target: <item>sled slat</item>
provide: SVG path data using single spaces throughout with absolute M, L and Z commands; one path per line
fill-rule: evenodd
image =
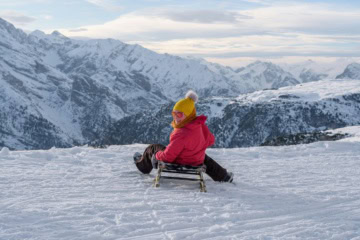
M 202 192 L 206 192 L 206 188 L 204 179 L 203 174 L 204 171 L 205 173 L 205 167 L 204 165 L 200 166 L 186 166 L 174 164 L 165 163 L 161 161 L 159 161 L 157 174 L 154 180 L 154 187 L 159 187 L 160 185 L 160 179 L 174 179 L 181 180 L 194 181 L 198 181 L 200 184 L 200 191 Z M 190 178 L 174 176 L 166 175 L 167 176 L 162 176 L 160 175 L 164 172 L 170 174 L 177 174 L 192 175 L 196 175 L 200 177 L 198 178 Z
M 178 177 L 166 176 L 161 176 L 161 179 L 171 179 L 184 180 L 195 181 L 199 181 L 199 179 L 189 178 Z

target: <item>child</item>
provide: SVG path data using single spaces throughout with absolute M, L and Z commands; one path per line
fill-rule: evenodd
M 207 117 L 203 115 L 197 117 L 195 105 L 198 99 L 197 93 L 190 91 L 185 95 L 185 98 L 178 101 L 173 108 L 172 114 L 173 120 L 171 124 L 174 129 L 170 136 L 170 143 L 166 147 L 160 144 L 152 144 L 147 147 L 142 155 L 139 153 L 135 153 L 134 158 L 136 166 L 142 173 L 146 174 L 150 173 L 153 167 L 157 167 L 157 161 L 159 160 L 168 163 L 173 163 L 181 165 L 189 165 L 196 166 L 204 164 L 206 167 L 206 172 L 214 181 L 225 182 L 233 182 L 233 174 L 220 166 L 217 162 L 205 154 L 206 148 L 214 144 L 215 140 L 214 136 L 209 130 L 205 122 Z

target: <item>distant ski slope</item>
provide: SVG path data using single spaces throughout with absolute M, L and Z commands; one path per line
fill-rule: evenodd
M 220 239 L 360 239 L 360 170 L 359 166 L 360 144 L 360 126 L 337 130 L 352 133 L 354 137 L 335 142 L 318 142 L 313 144 L 282 147 L 262 147 L 234 149 L 211 149 L 206 152 L 224 166 L 234 172 L 236 185 L 225 183 L 215 183 L 206 176 L 208 193 L 200 193 L 198 185 L 192 182 L 163 181 L 159 189 L 153 189 L 152 184 L 154 173 L 144 176 L 138 172 L 132 162 L 132 154 L 136 151 L 142 151 L 147 145 L 137 145 L 112 146 L 107 149 L 95 149 L 87 147 L 78 147 L 67 149 L 51 149 L 47 151 L 9 151 L 5 148 L 0 151 L 0 239 L 57 239 Z

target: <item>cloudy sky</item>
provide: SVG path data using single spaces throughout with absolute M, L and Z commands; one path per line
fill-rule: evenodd
M 23 30 L 30 31 L 38 29 L 48 33 L 57 30 L 69 37 L 106 38 L 113 38 L 128 43 L 136 43 L 160 53 L 166 53 L 183 56 L 191 55 L 230 66 L 240 66 L 257 59 L 263 60 L 286 61 L 300 61 L 310 58 L 316 60 L 325 60 L 343 57 L 360 57 L 360 0 L 305 0 L 301 1 L 281 0 L 60 0 L 0 0 L 0 16 Z

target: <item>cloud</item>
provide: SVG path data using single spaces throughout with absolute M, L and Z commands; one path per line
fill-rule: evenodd
M 248 14 L 254 18 L 253 24 L 258 26 L 261 25 L 265 28 L 280 32 L 298 32 L 310 34 L 330 34 L 334 35 L 347 34 L 360 34 L 360 28 L 357 27 L 360 20 L 359 10 L 346 9 L 336 8 L 330 5 L 324 4 L 278 4 L 271 6 L 251 10 Z
M 103 6 L 105 2 L 104 0 L 85 0 L 88 2 L 95 5 L 99 6 Z
M 360 29 L 357 25 L 360 21 L 360 16 L 357 9 L 336 9 L 324 4 L 306 4 L 283 3 L 279 4 L 267 5 L 246 10 L 233 10 L 229 11 L 211 10 L 194 10 L 190 11 L 167 9 L 150 9 L 125 14 L 112 21 L 99 25 L 83 26 L 79 29 L 84 29 L 88 31 L 79 31 L 60 29 L 63 34 L 72 37 L 107 38 L 114 38 L 130 43 L 136 43 L 158 52 L 182 55 L 192 55 L 215 58 L 254 57 L 305 56 L 360 56 Z
M 8 7 L 17 7 L 29 4 L 47 3 L 48 3 L 55 0 L 17 0 L 15 1 L 4 1 L 0 2 L 0 6 L 3 8 Z
M 85 0 L 89 3 L 95 5 L 104 9 L 108 11 L 120 11 L 124 9 L 123 7 L 119 5 L 118 1 L 112 0 Z
M 41 15 L 41 19 L 42 18 L 46 20 L 52 20 L 53 18 L 53 16 L 49 15 Z
M 75 29 L 67 30 L 70 32 L 85 32 L 89 30 L 85 28 L 78 28 L 80 29 Z
M 88 30 L 85 37 L 102 38 L 116 38 L 125 41 L 167 41 L 177 39 L 200 38 L 219 38 L 243 35 L 254 35 L 269 34 L 260 28 L 256 29 L 248 28 L 245 26 L 238 26 L 231 22 L 215 22 L 214 18 L 211 22 L 178 21 L 171 19 L 158 12 L 149 14 L 149 10 L 145 12 L 138 12 L 126 14 L 114 20 L 101 25 L 82 26 Z M 65 29 L 60 29 L 65 35 L 72 36 L 79 36 Z M 169 12 L 171 11 L 160 11 L 162 12 Z M 245 20 L 249 18 L 244 18 Z
M 36 18 L 29 16 L 24 15 L 24 14 L 14 11 L 0 11 L 0 17 L 16 25 L 25 25 L 35 21 L 36 19 Z
M 296 33 L 335 35 L 355 35 L 360 34 L 360 28 L 357 26 L 360 21 L 360 15 L 357 10 L 339 11 L 331 10 L 322 5 L 298 4 L 290 5 L 279 5 L 239 11 L 202 10 L 190 11 L 185 10 L 159 9 L 153 9 L 145 11 L 140 11 L 126 14 L 114 20 L 101 25 L 91 26 L 85 26 L 94 35 L 109 34 L 111 27 L 113 36 L 126 35 L 141 36 L 155 40 L 163 39 L 165 40 L 183 38 L 195 38 L 201 35 L 205 37 L 227 37 L 250 35 L 266 35 Z M 100 0 L 87 0 L 89 1 L 104 2 Z
M 203 23 L 207 24 L 218 23 L 235 23 L 239 21 L 239 19 L 246 19 L 251 17 L 240 14 L 241 13 L 229 11 L 212 10 L 171 10 L 167 11 L 161 11 L 153 15 L 158 15 L 174 21 L 185 22 Z
M 360 56 L 360 37 L 357 43 L 350 44 L 340 43 L 336 40 L 329 37 L 324 39 L 323 36 L 314 36 L 310 37 L 306 35 L 298 35 L 294 37 L 263 35 L 254 36 L 232 37 L 212 39 L 181 39 L 166 41 L 151 42 L 147 41 L 140 41 L 134 42 L 159 52 L 166 52 L 179 55 L 195 55 L 201 57 L 226 58 L 245 57 L 304 56 Z

